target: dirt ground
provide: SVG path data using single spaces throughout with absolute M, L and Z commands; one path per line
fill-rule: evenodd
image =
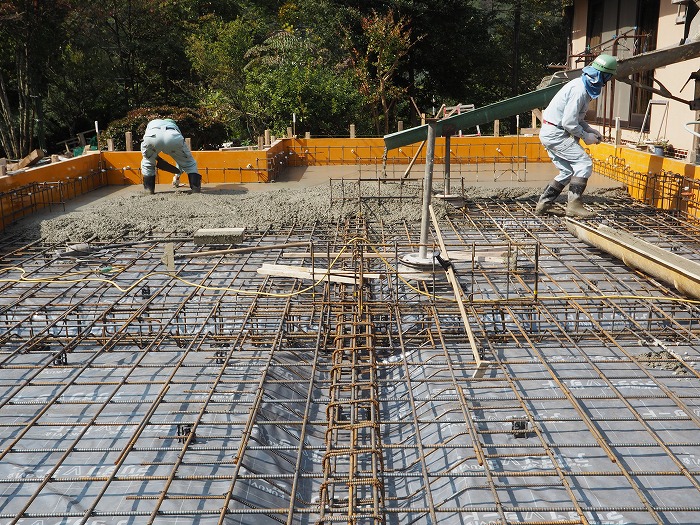
M 201 194 L 191 194 L 188 187 L 175 188 L 159 184 L 154 195 L 146 194 L 141 186 L 103 188 L 69 202 L 65 213 L 42 212 L 23 219 L 5 233 L 25 239 L 42 239 L 49 244 L 134 239 L 150 233 L 159 234 L 170 233 L 180 236 L 190 235 L 200 228 L 237 227 L 264 229 L 270 225 L 299 224 L 334 221 L 361 213 L 389 224 L 405 221 L 421 221 L 421 167 L 411 175 L 417 179 L 400 182 L 363 182 L 361 190 L 363 198 L 359 205 L 357 176 L 368 177 L 368 170 L 360 174 L 355 166 L 336 167 L 290 168 L 275 183 L 204 185 Z M 534 203 L 553 173 L 552 165 L 539 165 L 537 170 L 529 169 L 527 175 L 484 170 L 480 173 L 468 172 L 454 175 L 453 193 L 461 193 L 464 178 L 464 195 L 468 200 L 485 198 L 524 199 Z M 625 198 L 619 184 L 600 178 L 589 183 L 589 195 L 611 195 Z M 409 199 L 388 199 L 376 200 L 364 198 L 376 190 L 383 196 L 413 196 Z M 433 187 L 437 194 L 444 188 L 442 173 L 436 170 Z M 431 200 L 438 215 L 444 214 L 446 204 L 438 197 Z

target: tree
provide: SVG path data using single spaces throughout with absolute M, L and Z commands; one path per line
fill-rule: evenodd
M 352 122 L 357 122 L 361 100 L 353 84 L 349 71 L 334 66 L 327 61 L 327 52 L 305 35 L 289 30 L 282 30 L 272 35 L 260 45 L 252 48 L 248 54 L 249 62 L 246 67 L 245 111 L 252 134 L 259 135 L 267 128 L 279 134 L 284 133 L 291 124 L 293 113 L 297 116 L 299 124 L 297 131 L 309 130 L 317 134 L 344 134 Z
M 491 53 L 491 60 L 497 67 L 492 68 L 491 74 L 481 79 L 484 84 L 493 86 L 493 102 L 527 92 L 535 89 L 543 77 L 551 73 L 548 66 L 551 62 L 564 62 L 566 51 L 566 33 L 562 11 L 562 3 L 558 0 L 505 0 L 491 3 L 485 14 L 491 21 L 489 28 Z
M 196 78 L 188 55 L 186 42 L 200 27 L 199 20 L 218 17 L 235 17 L 240 9 L 234 0 L 221 0 L 214 2 L 203 0 L 179 0 L 175 3 L 156 0 L 101 0 L 98 9 L 96 0 L 83 0 L 66 17 L 62 26 L 64 40 L 48 70 L 50 85 L 46 101 L 47 127 L 57 135 L 70 136 L 98 121 L 105 127 L 111 120 L 119 119 L 136 108 L 165 106 L 186 108 L 197 106 L 207 87 Z
M 247 77 L 244 70 L 246 63 L 245 55 L 255 42 L 256 35 L 261 29 L 240 16 L 228 22 L 211 15 L 206 15 L 200 19 L 200 23 L 191 31 L 187 39 L 186 53 L 191 62 L 193 70 L 200 79 L 198 95 L 199 104 L 208 107 L 211 114 L 216 115 L 226 127 L 232 136 L 241 136 L 246 128 L 241 125 L 243 113 L 241 104 Z
M 59 37 L 54 28 L 59 25 L 69 5 L 63 2 L 51 2 L 39 0 L 15 0 L 0 2 L 0 55 L 4 58 L 0 64 L 0 142 L 7 157 L 20 158 L 26 155 L 37 146 L 43 147 L 43 121 L 42 100 L 47 83 L 43 73 L 56 49 Z
M 483 80 L 494 67 L 490 55 L 498 52 L 492 48 L 489 36 L 489 20 L 482 9 L 466 0 L 434 0 L 429 2 L 402 0 L 394 2 L 401 15 L 411 20 L 413 32 L 422 36 L 411 49 L 401 77 L 408 87 L 408 93 L 421 109 L 434 105 L 438 107 L 442 104 L 453 105 L 461 103 L 484 105 L 491 95 L 491 86 Z M 404 110 L 403 119 L 415 122 L 413 103 L 403 105 Z
M 162 2 L 158 0 L 103 0 L 101 9 L 92 15 L 92 34 L 85 36 L 85 43 L 89 44 L 91 52 L 101 54 L 109 64 L 113 79 L 121 89 L 119 101 L 124 110 L 148 104 L 186 102 L 191 98 L 186 84 L 190 77 L 189 73 L 190 65 L 184 51 L 187 32 L 187 22 L 196 15 L 190 2 Z
M 344 134 L 352 122 L 364 133 L 387 133 L 393 119 L 413 117 L 413 99 L 420 105 L 465 102 L 482 106 L 534 88 L 547 71 L 548 62 L 562 62 L 566 48 L 560 0 L 387 0 L 380 2 L 365 0 L 99 0 L 0 0 L 0 143 L 7 156 L 18 158 L 44 143 L 43 134 L 62 140 L 99 122 L 102 128 L 135 110 L 168 107 L 195 111 L 207 127 L 213 119 L 227 127 L 229 135 L 253 138 L 267 128 L 283 133 L 296 112 L 299 131 L 308 130 L 315 134 Z
M 403 60 L 415 42 L 411 40 L 410 21 L 400 16 L 397 20 L 392 9 L 385 14 L 380 14 L 375 11 L 369 16 L 362 18 L 362 28 L 361 43 L 352 47 L 351 58 L 359 89 L 374 120 L 377 133 L 389 133 L 390 114 L 397 101 L 407 93 L 407 88 L 399 84 L 396 78 Z M 348 39 L 352 39 L 352 35 L 347 35 Z

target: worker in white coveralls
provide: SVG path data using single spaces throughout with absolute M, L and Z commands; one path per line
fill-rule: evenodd
M 591 101 L 599 97 L 604 86 L 617 71 L 617 58 L 602 53 L 589 65 L 583 68 L 581 77 L 570 81 L 557 93 L 542 114 L 543 122 L 539 137 L 554 165 L 559 169 L 559 173 L 547 186 L 541 196 L 535 210 L 536 215 L 557 214 L 553 204 L 568 183 L 569 186 L 566 216 L 584 218 L 596 215 L 583 206 L 582 196 L 593 170 L 592 161 L 579 142 L 581 138 L 586 145 L 598 144 L 602 139 L 602 135 L 585 121 L 585 115 Z
M 180 173 L 187 172 L 192 193 L 199 193 L 201 189 L 201 176 L 198 172 L 198 166 L 180 130 L 173 119 L 153 119 L 148 124 L 141 145 L 142 159 L 141 166 L 144 188 L 153 195 L 155 190 L 156 167 L 163 168 L 174 173 L 173 186 L 178 188 Z M 177 164 L 176 169 L 157 155 L 161 152 L 165 153 L 173 158 Z

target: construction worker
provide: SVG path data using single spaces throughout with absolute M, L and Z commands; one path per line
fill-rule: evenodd
M 586 145 L 598 144 L 602 139 L 602 135 L 585 121 L 585 115 L 591 101 L 599 97 L 604 86 L 617 71 L 617 60 L 613 56 L 601 54 L 589 65 L 583 68 L 581 77 L 570 81 L 557 93 L 542 114 L 543 122 L 539 137 L 554 165 L 559 169 L 559 173 L 547 186 L 541 196 L 535 210 L 536 215 L 558 214 L 554 209 L 554 203 L 567 184 L 569 185 L 566 215 L 581 218 L 591 217 L 596 214 L 583 207 L 582 196 L 593 168 L 592 161 L 578 141 L 582 139 Z
M 183 171 L 187 173 L 190 186 L 192 193 L 199 193 L 201 189 L 201 176 L 198 172 L 197 162 L 193 157 L 191 151 L 174 120 L 170 119 L 153 119 L 148 124 L 141 145 L 142 159 L 141 166 L 144 188 L 152 195 L 155 191 L 155 169 L 162 162 L 169 164 L 157 155 L 161 152 L 169 155 L 177 162 L 177 172 L 173 178 L 173 187 L 179 187 L 179 174 Z

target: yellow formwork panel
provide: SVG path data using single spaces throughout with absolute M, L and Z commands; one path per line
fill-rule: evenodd
M 700 202 L 700 167 L 677 159 L 654 155 L 645 150 L 640 150 L 627 146 L 618 147 L 604 143 L 599 145 L 590 146 L 590 152 L 593 158 L 599 161 L 603 167 L 603 174 L 626 185 L 631 197 L 660 209 L 683 211 L 700 218 L 696 203 Z
M 268 159 L 271 150 L 259 151 L 194 151 L 193 155 L 196 161 L 204 183 L 227 183 L 270 182 L 271 163 Z M 125 184 L 142 184 L 142 176 L 140 168 L 141 158 L 141 152 L 102 152 L 110 184 L 120 185 Z M 158 169 L 156 183 L 161 184 L 169 184 L 172 179 L 172 174 Z M 174 165 L 174 162 L 168 155 L 162 154 L 163 158 Z M 183 175 L 183 183 L 187 183 L 187 178 Z
M 285 166 L 371 164 L 384 162 L 384 144 L 382 138 L 324 138 L 300 139 L 279 139 L 271 147 L 264 150 L 228 151 L 193 151 L 205 183 L 271 182 Z M 0 191 L 7 191 L 34 182 L 52 182 L 86 175 L 95 170 L 105 169 L 109 185 L 142 184 L 140 167 L 141 155 L 138 151 L 126 152 L 95 152 L 61 162 L 30 169 L 23 172 L 0 178 Z M 526 158 L 530 162 L 550 162 L 537 136 L 517 137 L 455 137 L 450 138 L 451 163 L 471 163 L 486 160 L 493 162 L 508 162 L 514 158 Z M 676 159 L 661 157 L 627 147 L 617 147 L 604 143 L 588 147 L 592 156 L 603 161 L 614 159 L 638 174 L 673 172 L 690 179 L 700 179 L 699 167 Z M 426 148 L 417 143 L 387 152 L 387 163 L 408 164 L 420 149 L 416 162 L 420 164 L 425 162 Z M 435 163 L 442 163 L 445 159 L 445 138 L 438 138 L 435 147 Z M 157 183 L 169 183 L 172 177 L 168 172 L 161 172 L 158 177 Z M 165 155 L 166 160 L 173 161 Z
M 119 185 L 142 184 L 142 179 L 140 168 L 140 164 L 142 156 L 140 152 L 129 151 L 123 152 L 102 152 L 103 165 L 106 172 L 109 185 Z M 164 183 L 166 181 L 157 181 Z
M 382 138 L 293 138 L 278 140 L 264 150 L 193 151 L 205 184 L 230 183 L 273 183 L 286 166 L 352 165 L 425 163 L 426 149 L 420 142 L 386 152 Z M 0 227 L 5 227 L 21 217 L 44 207 L 59 203 L 102 185 L 126 185 L 142 183 L 140 151 L 125 152 L 92 152 L 72 159 L 40 166 L 0 178 Z M 700 167 L 676 159 L 658 156 L 626 146 L 620 147 L 604 143 L 586 147 L 596 163 L 597 172 L 626 184 L 631 197 L 660 209 L 679 210 L 700 219 Z M 450 159 L 453 164 L 468 163 L 531 162 L 550 162 L 537 136 L 467 137 L 452 136 L 450 142 Z M 435 146 L 435 164 L 445 162 L 445 137 L 438 137 Z M 156 179 L 158 184 L 169 184 L 172 178 L 171 173 L 161 172 Z M 182 182 L 187 183 L 187 176 L 183 175 Z
M 298 166 L 341 165 L 364 164 L 372 164 L 381 163 L 384 155 L 384 143 L 382 138 L 321 138 L 303 139 L 295 138 L 285 140 L 285 147 L 289 165 Z
M 279 172 L 287 166 L 374 164 L 383 164 L 385 152 L 383 138 L 346 139 L 342 138 L 318 138 L 314 139 L 281 139 L 265 150 L 225 151 L 194 151 L 193 155 L 198 162 L 199 170 L 205 183 L 241 183 L 274 181 Z M 61 162 L 30 169 L 18 174 L 0 178 L 0 191 L 7 191 L 34 182 L 53 182 L 67 178 L 83 176 L 96 169 L 104 169 L 110 185 L 141 184 L 141 153 L 137 151 L 115 151 L 111 152 L 95 152 Z M 466 163 L 487 160 L 491 162 L 507 162 L 516 157 L 525 157 L 532 162 L 549 161 L 537 137 L 452 137 L 450 146 L 452 163 Z M 387 152 L 387 162 L 394 164 L 409 164 L 420 148 L 420 143 Z M 435 163 L 442 163 L 445 158 L 445 138 L 438 138 L 435 147 Z M 173 175 L 161 171 L 157 176 L 157 184 L 168 184 Z M 425 163 L 425 146 L 416 159 L 416 163 Z M 168 155 L 163 155 L 168 162 L 175 163 Z
M 386 155 L 386 164 L 409 164 L 415 156 L 417 164 L 425 164 L 426 147 L 418 143 L 385 152 L 384 140 L 380 138 L 358 138 L 354 139 L 340 138 L 296 139 L 285 139 L 289 165 L 298 166 L 383 164 Z M 451 163 L 495 162 L 510 162 L 513 158 L 520 157 L 533 162 L 543 162 L 549 159 L 537 136 L 475 137 L 465 137 L 453 136 L 450 140 Z M 434 155 L 436 164 L 445 161 L 445 137 L 436 138 Z
M 662 170 L 675 172 L 685 177 L 693 179 L 700 178 L 700 167 L 675 158 L 657 156 L 652 154 L 645 150 L 640 150 L 627 146 L 616 147 L 612 144 L 602 143 L 601 144 L 589 146 L 591 155 L 599 159 L 614 158 L 623 159 L 630 169 L 642 173 L 660 173 Z
M 51 183 L 85 176 L 99 169 L 100 154 L 95 151 L 90 153 L 71 159 L 35 167 L 0 178 L 0 192 L 7 192 L 19 187 L 34 183 Z
M 193 152 L 205 181 L 212 183 L 245 182 L 269 182 L 274 179 L 270 174 L 279 172 L 282 167 L 290 165 L 326 165 L 367 163 L 382 163 L 384 159 L 384 147 L 382 138 L 318 138 L 314 139 L 281 139 L 265 150 L 231 151 L 197 151 Z M 33 182 L 50 182 L 86 174 L 101 167 L 106 170 L 110 184 L 140 184 L 142 180 L 140 171 L 141 153 L 136 151 L 126 152 L 95 152 L 61 162 L 34 168 L 0 179 L 0 192 Z M 549 162 L 548 158 L 537 137 L 451 137 L 451 161 L 456 163 L 487 159 L 506 162 L 515 157 L 526 157 L 529 162 Z M 588 147 L 592 156 L 599 159 L 618 158 L 632 170 L 641 173 L 675 172 L 687 178 L 700 179 L 700 167 L 675 159 L 656 156 L 627 147 L 617 147 L 605 143 Z M 387 163 L 409 163 L 420 148 L 420 143 L 388 151 Z M 437 138 L 435 148 L 435 163 L 443 162 L 445 157 L 445 138 Z M 172 178 L 168 173 L 161 173 L 158 183 L 167 183 Z M 425 146 L 416 159 L 417 163 L 425 163 Z M 173 161 L 165 155 L 166 160 Z
M 100 154 L 96 151 L 71 159 L 31 168 L 0 177 L 0 228 L 5 228 L 16 221 L 43 208 L 62 205 L 68 200 L 107 184 L 104 174 L 100 168 Z

